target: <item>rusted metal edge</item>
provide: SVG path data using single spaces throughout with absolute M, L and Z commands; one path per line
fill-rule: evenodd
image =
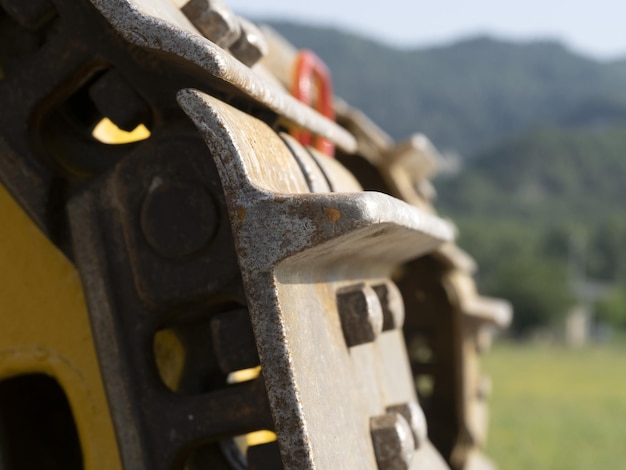
M 236 127 L 235 123 L 224 119 L 225 110 L 234 108 L 197 90 L 185 89 L 178 93 L 178 102 L 194 123 L 204 138 L 213 154 L 221 174 L 226 192 L 232 191 L 228 199 L 239 199 L 238 203 L 245 203 L 248 209 L 270 203 L 290 204 L 287 217 L 287 210 L 284 218 L 277 218 L 274 225 L 277 231 L 290 228 L 295 238 L 281 241 L 280 254 L 263 254 L 263 264 L 258 258 L 257 265 L 272 266 L 283 259 L 337 238 L 341 235 L 374 226 L 384 229 L 391 227 L 410 232 L 421 233 L 438 240 L 437 245 L 454 240 L 455 228 L 451 223 L 390 196 L 376 192 L 304 194 L 284 194 L 263 190 L 253 181 L 246 165 L 242 160 L 229 157 L 251 149 L 238 146 L 231 138 L 231 134 Z M 336 209 L 338 217 L 327 225 L 321 225 L 314 231 L 310 225 L 300 232 L 294 232 L 292 218 L 315 206 L 321 209 Z M 395 263 L 417 256 L 411 249 L 401 251 L 392 246 L 380 246 L 368 256 L 379 255 Z M 256 218 L 246 215 L 245 222 L 255 222 Z M 256 238 L 257 249 L 260 240 Z M 243 220 L 240 214 L 237 220 Z
M 280 88 L 270 83 L 209 40 L 200 35 L 183 14 L 166 0 L 157 1 L 143 0 L 90 0 L 106 19 L 123 37 L 134 45 L 175 55 L 199 66 L 215 77 L 227 82 L 289 121 L 331 141 L 347 153 L 353 153 L 357 147 L 355 138 L 347 131 L 335 123 L 325 118 L 311 108 L 301 103 Z
M 300 282 L 291 275 L 305 272 L 314 266 L 320 271 L 331 269 L 342 278 L 350 278 L 351 268 L 366 276 L 369 270 L 383 277 L 393 266 L 433 250 L 440 244 L 452 240 L 455 229 L 447 222 L 387 195 L 372 192 L 319 194 L 288 192 L 279 188 L 292 188 L 292 182 L 278 181 L 260 181 L 268 176 L 255 173 L 255 167 L 263 165 L 254 149 L 259 140 L 264 143 L 262 150 L 272 146 L 271 129 L 219 100 L 197 91 L 188 89 L 179 91 L 178 102 L 197 127 L 215 159 L 225 192 L 256 339 L 285 469 L 315 468 L 315 456 L 307 429 L 307 422 L 286 340 L 288 335 L 281 306 L 281 298 L 276 289 L 277 284 Z M 272 161 L 279 158 L 277 150 L 266 156 Z

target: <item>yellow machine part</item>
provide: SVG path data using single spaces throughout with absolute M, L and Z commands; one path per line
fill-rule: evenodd
M 31 374 L 44 374 L 54 378 L 66 394 L 73 415 L 81 445 L 84 468 L 88 470 L 121 468 L 117 445 L 93 342 L 85 299 L 78 273 L 74 266 L 42 233 L 7 192 L 5 188 L 0 185 L 0 315 L 0 380 Z

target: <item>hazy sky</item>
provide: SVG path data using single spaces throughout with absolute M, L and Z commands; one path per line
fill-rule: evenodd
M 394 44 L 407 46 L 437 44 L 450 41 L 468 35 L 480 33 L 489 33 L 513 39 L 554 38 L 563 40 L 576 50 L 602 58 L 626 57 L 626 0 L 461 0 L 386 0 L 378 1 L 346 0 L 227 0 L 229 6 L 239 13 L 256 17 L 278 17 L 315 23 L 340 26 Z

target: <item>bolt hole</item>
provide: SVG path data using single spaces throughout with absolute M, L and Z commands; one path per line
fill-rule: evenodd
M 155 335 L 153 343 L 153 351 L 158 371 L 162 381 L 171 390 L 176 392 L 179 388 L 184 370 L 186 353 L 185 348 L 180 339 L 173 330 L 168 328 L 158 331 Z
M 420 375 L 416 377 L 415 381 L 417 392 L 420 398 L 426 399 L 431 397 L 434 393 L 435 382 L 432 375 Z
M 421 335 L 413 338 L 410 342 L 408 346 L 408 351 L 411 362 L 424 364 L 425 363 L 432 363 L 434 360 L 434 354 L 432 349 L 427 338 Z
M 220 370 L 212 349 L 209 322 L 198 321 L 190 324 L 183 324 L 161 329 L 153 336 L 153 354 L 158 374 L 163 384 L 169 389 L 174 392 L 186 395 L 193 395 L 205 393 L 226 387 L 226 375 Z

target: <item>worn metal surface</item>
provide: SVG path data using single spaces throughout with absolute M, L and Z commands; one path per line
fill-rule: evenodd
M 352 347 L 346 345 L 336 298 L 342 289 L 360 279 L 364 282 L 375 282 L 388 277 L 392 268 L 403 261 L 420 255 L 452 237 L 453 231 L 444 221 L 382 194 L 357 192 L 347 193 L 309 193 L 307 183 L 290 151 L 274 133 L 262 123 L 211 97 L 192 90 L 179 93 L 179 102 L 203 135 L 217 165 L 223 184 L 263 372 L 266 382 L 284 468 L 377 468 L 367 418 L 384 414 L 387 406 L 414 400 L 414 391 L 406 369 L 408 364 L 398 329 L 383 332 L 375 341 Z M 359 186 L 337 183 L 337 191 L 357 191 Z M 259 164 L 271 154 L 271 166 Z M 421 452 L 431 455 L 432 449 L 425 445 Z M 334 173 L 326 171 L 327 176 L 332 182 Z M 379 302 L 374 293 L 371 304 Z
M 472 276 L 476 266 L 473 260 L 452 243 L 444 243 L 432 254 L 405 264 L 397 273 L 395 280 L 405 301 L 405 315 L 404 332 L 417 392 L 429 423 L 429 437 L 454 469 L 462 469 L 469 465 L 473 468 L 490 468 L 481 452 L 485 445 L 488 425 L 488 411 L 489 381 L 479 370 L 479 355 L 489 349 L 493 330 L 507 327 L 511 319 L 511 307 L 507 302 L 478 295 Z M 396 145 L 368 119 L 345 103 L 338 102 L 338 120 L 355 135 L 359 144 L 357 156 L 340 155 L 338 159 L 354 173 L 366 189 L 388 193 L 434 214 L 432 203 L 433 194 L 428 180 L 436 169 L 439 156 L 426 137 L 417 135 L 403 143 Z
M 353 151 L 356 145 L 354 139 L 347 131 L 298 101 L 282 90 L 265 81 L 257 74 L 219 47 L 199 34 L 186 17 L 166 0 L 91 0 L 101 13 L 126 40 L 137 46 L 170 54 L 202 68 L 212 77 L 234 87 L 265 106 L 285 119 L 314 133 L 330 140 L 347 152 Z
M 427 425 L 424 413 L 418 403 L 413 401 L 407 403 L 389 406 L 386 409 L 388 413 L 396 413 L 402 416 L 407 422 L 411 430 L 415 449 L 419 448 L 425 444 L 427 440 Z
M 348 347 L 374 342 L 383 330 L 383 317 L 382 308 L 378 297 L 375 291 L 368 285 L 361 283 L 359 284 L 346 286 L 338 290 L 336 298 L 337 307 L 342 329 Z
M 436 171 L 438 163 L 441 157 L 427 137 L 421 134 L 415 134 L 405 141 L 386 149 L 383 153 L 379 168 L 381 172 L 391 189 L 392 193 L 396 195 L 401 199 L 419 207 L 429 207 L 424 202 L 430 203 L 434 198 L 436 193 L 430 181 Z
M 384 331 L 395 329 L 400 329 L 403 327 L 405 314 L 402 295 L 396 285 L 392 281 L 388 281 L 374 285 L 373 288 L 379 300 L 382 307 L 383 319 L 383 325 L 382 327 Z
M 490 380 L 481 373 L 479 366 L 479 354 L 487 349 L 493 329 L 506 327 L 511 317 L 510 305 L 504 301 L 482 297 L 477 294 L 474 282 L 468 269 L 472 269 L 473 265 L 464 254 L 456 249 L 444 246 L 430 256 L 413 262 L 406 266 L 402 278 L 398 280 L 399 287 L 405 295 L 407 311 L 421 311 L 430 313 L 423 315 L 407 316 L 404 330 L 419 398 L 428 419 L 429 435 L 438 448 L 449 460 L 453 468 L 466 468 L 472 458 L 472 465 L 487 462 L 486 458 L 477 458 L 485 444 L 488 419 L 487 406 Z
M 415 446 L 411 429 L 407 421 L 401 414 L 392 411 L 385 414 L 371 418 L 370 422 L 372 438 L 378 468 L 382 470 L 408 470 L 411 468 Z
M 452 244 L 454 228 L 433 213 L 428 185 L 435 153 L 421 136 L 397 146 L 362 114 L 336 99 L 337 126 L 285 93 L 283 74 L 266 70 L 269 58 L 249 69 L 264 54 L 263 35 L 216 1 L 169 2 L 165 0 L 19 1 L 1 0 L 0 29 L 7 40 L 0 49 L 4 77 L 0 82 L 0 178 L 48 238 L 74 262 L 80 273 L 123 468 L 302 469 L 446 468 L 431 440 L 455 468 L 484 461 L 479 450 L 484 443 L 489 382 L 478 372 L 477 351 L 488 349 L 491 327 L 504 325 L 510 315 L 505 304 L 478 296 L 469 275 L 473 267 Z M 92 130 L 105 119 L 127 131 L 143 126 L 146 139 L 116 146 L 100 142 Z M 339 162 L 299 144 L 284 131 L 296 125 L 338 144 Z M 278 441 L 236 447 L 246 433 L 274 430 Z M 430 395 L 420 388 L 420 376 L 431 375 Z M 82 438 L 90 439 L 82 417 L 77 417 Z M 362 191 L 363 186 L 393 195 Z M 71 342 L 56 335 L 51 341 Z
M 80 270 L 122 460 L 125 468 L 182 468 L 185 464 L 229 469 L 239 457 L 227 450 L 231 437 L 273 427 L 263 377 L 239 384 L 228 384 L 227 370 L 259 363 L 252 341 L 239 341 L 237 349 L 232 347 L 250 318 L 240 314 L 246 302 L 241 283 L 220 183 L 206 148 L 175 103 L 175 92 L 185 83 L 229 98 L 272 123 L 277 117 L 221 79 L 176 57 L 129 46 L 87 2 L 57 1 L 53 11 L 38 18 L 36 32 L 22 32 L 23 25 L 3 15 L 3 33 L 12 40 L 2 50 L 3 77 L 0 90 L 3 105 L 0 175 L 47 236 L 75 261 Z M 106 145 L 90 136 L 94 125 L 105 116 L 126 130 L 141 120 L 151 131 L 150 139 L 125 145 Z M 327 126 L 314 112 L 262 84 L 247 68 L 243 75 L 256 96 L 271 96 L 276 109 L 302 110 L 303 120 Z M 141 35 L 141 23 L 129 28 L 125 33 Z M 21 36 L 34 39 L 24 45 L 18 44 Z M 340 128 L 329 124 L 330 134 Z M 239 64 L 230 57 L 227 64 Z
M 217 45 L 225 49 L 227 49 L 237 41 L 241 34 L 241 26 L 238 18 L 222 0 L 190 0 L 180 9 L 185 15 L 198 30 L 202 34 Z
M 83 193 L 77 194 L 68 204 L 75 259 L 83 279 L 104 376 L 108 391 L 124 464 L 130 468 L 180 469 L 200 449 L 216 468 L 230 468 L 220 446 L 223 439 L 273 427 L 262 377 L 239 384 L 228 384 L 228 370 L 241 365 L 258 365 L 254 350 L 233 348 L 228 326 L 229 320 L 244 324 L 243 328 L 230 332 L 243 348 L 250 346 L 241 336 L 248 315 L 241 315 L 246 302 L 242 290 L 221 188 L 211 161 L 202 142 L 191 133 L 185 132 L 146 143 Z M 166 387 L 163 365 L 155 354 L 157 333 L 164 330 L 172 333 L 183 347 L 182 378 Z M 162 235 L 155 251 L 152 231 L 143 222 L 147 206 L 157 205 L 151 210 L 175 224 L 174 237 Z M 193 221 L 205 216 L 205 192 L 215 204 L 211 238 L 199 237 Z M 183 187 L 194 193 L 166 199 L 166 206 L 153 200 L 155 192 Z M 195 197 L 200 203 L 187 203 L 189 197 Z M 172 216 L 176 202 L 181 213 Z M 199 199 L 194 188 L 203 188 Z
M 230 48 L 230 52 L 243 63 L 248 66 L 254 65 L 266 55 L 268 47 L 262 32 L 255 24 L 241 17 L 239 19 L 241 31 L 240 36 Z

